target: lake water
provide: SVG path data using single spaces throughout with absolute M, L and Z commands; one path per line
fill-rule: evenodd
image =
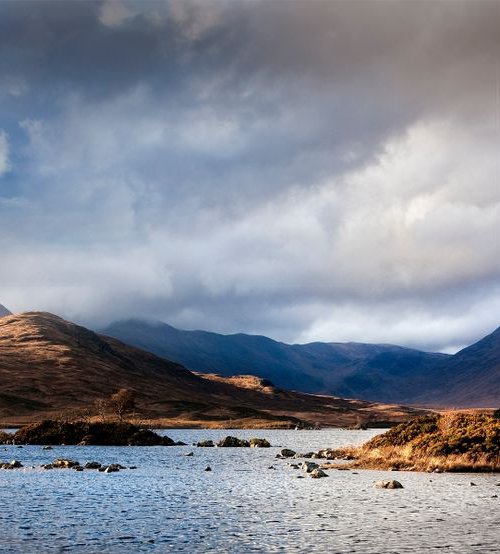
M 42 553 L 231 552 L 414 553 L 444 552 L 451 553 L 500 553 L 500 497 L 500 475 L 460 474 L 436 474 L 370 471 L 328 471 L 329 479 L 296 478 L 305 473 L 290 468 L 285 460 L 274 460 L 279 445 L 302 452 L 363 442 L 380 431 L 349 431 L 329 429 L 318 431 L 245 431 L 169 430 L 163 434 L 190 444 L 203 439 L 219 439 L 229 434 L 243 438 L 266 437 L 274 447 L 268 449 L 169 447 L 56 447 L 50 452 L 38 446 L 0 446 L 0 461 L 18 459 L 26 466 L 48 463 L 57 457 L 73 458 L 83 463 L 90 461 L 136 465 L 138 469 L 109 474 L 87 471 L 30 469 L 0 470 L 0 551 L 12 553 Z M 372 482 L 385 478 L 398 479 L 406 487 L 401 490 L 373 489 Z M 183 456 L 190 451 L 195 452 L 193 457 Z

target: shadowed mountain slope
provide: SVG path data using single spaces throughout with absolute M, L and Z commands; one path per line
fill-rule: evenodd
M 0 317 L 7 316 L 7 315 L 11 315 L 11 313 L 6 307 L 1 304 L 0 305 Z
M 278 386 L 315 393 L 328 394 L 388 402 L 410 402 L 429 385 L 429 379 L 433 379 L 438 367 L 450 357 L 444 354 L 429 353 L 393 345 L 364 344 L 360 343 L 313 343 L 301 345 L 290 345 L 272 340 L 266 337 L 241 334 L 223 335 L 201 331 L 182 331 L 163 323 L 151 323 L 139 320 L 115 322 L 105 329 L 105 333 L 169 359 L 175 359 L 190 369 L 202 372 L 215 372 L 228 376 L 243 373 L 249 373 L 272 380 Z
M 270 383 L 252 376 L 229 379 L 214 375 L 203 376 L 192 373 L 182 366 L 109 337 L 100 335 L 48 313 L 31 312 L 3 317 L 0 321 L 0 419 L 12 421 L 26 421 L 32 418 L 50 415 L 62 410 L 91 406 L 95 400 L 111 394 L 120 388 L 129 388 L 137 393 L 138 415 L 169 425 L 205 425 L 214 423 L 226 423 L 231 420 L 269 425 L 319 421 L 323 425 L 350 425 L 358 419 L 377 421 L 405 419 L 419 411 L 408 408 L 292 392 L 276 388 Z
M 460 351 L 453 356 L 442 366 L 438 381 L 434 385 L 433 389 L 424 397 L 427 402 L 442 403 L 452 406 L 498 407 L 500 403 L 500 327 L 492 333 L 470 346 Z

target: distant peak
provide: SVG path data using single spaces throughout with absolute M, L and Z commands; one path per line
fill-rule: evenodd
M 7 315 L 12 315 L 12 311 L 11 313 L 6 307 L 1 304 L 0 305 L 0 317 L 9 316 Z

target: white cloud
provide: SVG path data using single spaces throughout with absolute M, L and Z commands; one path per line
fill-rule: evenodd
M 0 130 L 0 176 L 1 176 L 8 172 L 11 168 L 9 158 L 9 146 L 8 135 L 4 130 Z
M 103 25 L 110 27 L 119 27 L 126 21 L 135 15 L 135 12 L 122 0 L 105 0 L 100 7 L 99 14 L 99 19 Z

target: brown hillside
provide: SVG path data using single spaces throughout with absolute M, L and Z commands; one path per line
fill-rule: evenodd
M 0 422 L 25 422 L 69 409 L 92 406 L 95 400 L 111 394 L 120 388 L 128 388 L 137 392 L 138 416 L 150 418 L 165 425 L 225 425 L 230 421 L 235 425 L 272 425 L 293 423 L 298 420 L 325 425 L 349 425 L 359 419 L 378 421 L 400 421 L 418 413 L 416 409 L 283 391 L 262 380 L 251 376 L 224 378 L 219 376 L 194 374 L 182 366 L 71 323 L 49 313 L 31 312 L 0 318 Z

